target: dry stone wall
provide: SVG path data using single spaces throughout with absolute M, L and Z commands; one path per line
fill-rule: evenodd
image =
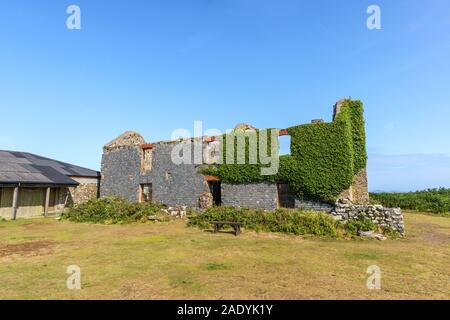
M 360 218 L 367 218 L 381 227 L 390 229 L 404 234 L 405 232 L 404 222 L 402 212 L 400 208 L 386 208 L 380 205 L 355 205 L 350 201 L 346 199 L 341 199 L 336 202 L 334 210 L 330 213 L 338 220 L 356 220 Z

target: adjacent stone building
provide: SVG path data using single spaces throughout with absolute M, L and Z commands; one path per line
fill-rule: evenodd
M 61 214 L 65 209 L 75 204 L 82 203 L 92 198 L 98 197 L 99 191 L 100 173 L 96 171 L 35 155 L 30 153 L 9 151 L 0 151 L 0 219 L 8 220 L 20 218 L 29 218 Z

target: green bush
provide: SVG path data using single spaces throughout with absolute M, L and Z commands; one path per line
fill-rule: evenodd
M 204 213 L 189 217 L 188 226 L 206 229 L 211 227 L 210 221 L 230 221 L 244 223 L 243 227 L 249 230 L 259 231 L 276 232 L 298 235 L 312 235 L 328 237 L 341 237 L 345 232 L 344 226 L 337 222 L 329 215 L 324 213 L 308 212 L 297 210 L 289 210 L 281 209 L 274 212 L 268 212 L 250 209 L 240 209 L 228 207 L 215 207 L 209 209 Z
M 275 182 L 287 182 L 298 197 L 329 202 L 333 203 L 341 192 L 349 188 L 352 184 L 354 175 L 366 166 L 367 158 L 365 140 L 365 129 L 363 112 L 363 106 L 361 101 L 346 100 L 341 107 L 341 111 L 331 123 L 308 124 L 287 128 L 291 138 L 291 156 L 281 156 L 278 175 L 266 176 L 261 175 L 261 164 L 227 164 L 221 164 L 214 166 L 208 166 L 201 169 L 202 174 L 214 175 L 220 177 L 222 181 L 228 183 Z M 223 161 L 225 163 L 226 148 L 224 146 Z M 225 143 L 229 136 L 224 134 L 223 140 Z M 249 157 L 247 147 L 246 149 L 246 161 Z M 248 147 L 248 138 L 245 143 Z
M 150 216 L 159 220 L 165 220 L 167 218 L 161 210 L 164 207 L 154 204 L 149 204 L 131 203 L 125 200 L 119 198 L 109 197 L 110 198 L 92 199 L 85 203 L 75 206 L 62 215 L 62 219 L 68 220 L 74 222 L 86 222 L 110 224 L 115 224 L 135 222 L 139 221 L 144 222 L 148 221 Z
M 439 189 L 431 189 L 420 191 L 405 193 L 371 193 L 370 196 L 372 202 L 377 202 L 387 207 L 399 207 L 408 210 L 414 210 L 424 212 L 429 212 L 439 214 L 446 214 L 450 213 L 450 189 L 441 188 Z
M 377 224 L 376 224 L 369 219 L 360 217 L 362 218 L 360 218 L 355 220 L 351 220 L 346 223 L 345 224 L 345 228 L 348 233 L 353 234 L 357 234 L 358 231 L 376 231 L 379 229 Z

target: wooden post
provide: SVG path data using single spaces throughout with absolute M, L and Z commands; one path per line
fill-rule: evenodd
M 44 212 L 44 216 L 47 217 L 49 209 L 50 194 L 51 188 L 49 187 L 48 186 L 46 190 L 45 203 Z
M 16 220 L 17 216 L 18 200 L 19 192 L 19 188 L 18 186 L 14 188 L 13 196 L 12 211 L 12 216 L 13 220 Z

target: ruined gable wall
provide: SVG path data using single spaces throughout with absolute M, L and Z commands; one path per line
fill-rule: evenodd
M 152 161 L 152 168 L 150 172 L 143 174 L 140 178 L 140 183 L 152 183 L 153 195 L 153 201 L 170 206 L 187 206 L 197 208 L 199 205 L 199 199 L 202 193 L 208 190 L 208 186 L 202 174 L 198 173 L 198 166 L 194 164 L 183 164 L 177 165 L 172 162 L 171 155 L 174 144 L 165 143 L 156 144 L 153 150 Z
M 103 155 L 102 160 L 100 196 L 103 197 L 113 196 L 120 197 L 129 201 L 134 202 L 139 201 L 139 188 L 141 161 L 141 151 L 139 146 L 129 146 L 107 151 Z

